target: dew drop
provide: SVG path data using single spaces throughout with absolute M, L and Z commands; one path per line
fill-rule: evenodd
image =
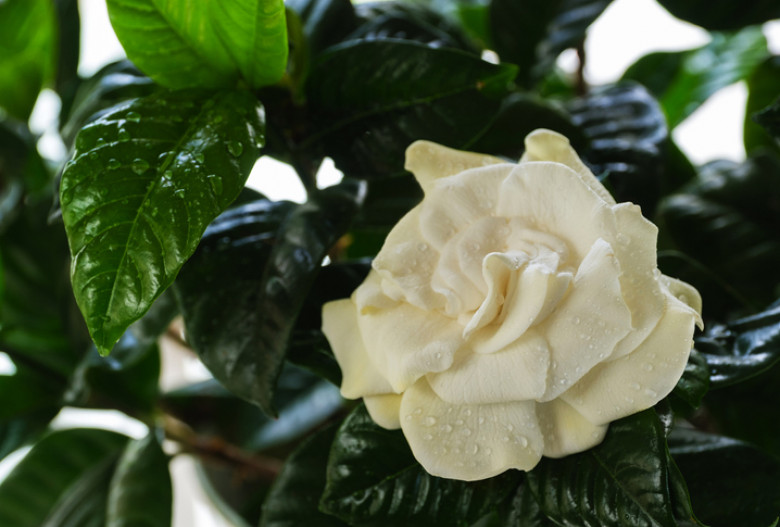
M 124 128 L 120 128 L 117 133 L 117 138 L 119 142 L 126 142 L 130 140 L 131 136 L 129 132 L 125 129 Z
M 428 250 L 428 246 L 426 243 L 422 242 L 421 242 L 417 245 L 417 249 L 421 252 L 424 252 Z
M 459 419 L 455 421 L 455 424 L 459 426 L 463 425 L 464 423 L 464 421 L 460 419 Z
M 503 436 L 502 439 L 503 442 L 508 442 L 510 441 L 510 437 L 508 436 Z
M 407 421 L 411 421 L 413 418 L 414 417 L 410 414 L 408 414 L 405 416 L 405 420 Z
M 630 237 L 620 232 L 617 236 L 617 240 L 620 245 L 626 246 L 631 242 Z
M 239 157 L 243 151 L 243 146 L 241 142 L 237 141 L 229 141 L 227 144 L 228 151 L 235 157 Z
M 467 408 L 463 412 L 466 417 L 467 415 L 467 417 L 472 415 L 472 410 Z
M 573 319 L 573 323 L 576 325 L 580 324 L 581 320 L 580 317 L 575 316 Z
M 91 151 L 88 156 L 90 160 L 95 161 L 96 161 L 99 159 L 99 155 L 95 151 Z
M 512 431 L 514 430 L 514 426 L 511 424 L 507 424 L 506 427 L 507 430 L 511 432 Z
M 471 429 L 467 428 L 463 428 L 462 431 L 463 434 L 467 436 L 470 436 L 472 433 Z
M 473 444 L 470 450 L 470 452 L 472 455 L 476 455 L 479 451 L 479 447 L 477 444 Z
M 654 368 L 652 364 L 648 363 L 643 363 L 642 365 L 642 369 L 647 372 L 649 372 L 653 370 Z
M 422 408 L 418 407 L 413 412 L 414 415 L 418 416 L 422 414 Z
M 222 178 L 219 176 L 213 174 L 206 176 L 213 190 L 216 195 L 221 195 L 223 190 L 223 185 Z
M 654 398 L 658 396 L 658 393 L 655 391 L 651 389 L 648 388 L 644 390 L 644 394 L 648 396 L 649 397 Z
M 478 424 L 483 424 L 485 422 L 485 418 L 483 417 L 479 417 L 478 420 Z
M 194 155 L 194 159 L 199 163 L 203 164 L 205 161 L 205 157 L 203 153 L 201 152 L 199 152 Z
M 424 437 L 425 440 L 429 441 L 433 439 L 433 435 L 429 434 L 426 434 Z
M 428 427 L 435 425 L 437 421 L 435 417 L 431 416 L 429 416 L 425 418 L 424 423 L 425 426 L 430 426 Z
M 518 443 L 524 448 L 528 446 L 528 439 L 524 436 L 517 436 L 516 438 L 516 442 Z
M 452 432 L 452 426 L 448 424 L 447 424 L 440 426 L 440 430 L 446 433 L 448 433 Z
M 131 111 L 126 114 L 126 119 L 132 122 L 139 122 L 141 119 L 141 115 L 136 112 Z
M 107 164 L 107 168 L 111 170 L 115 170 L 121 167 L 121 163 L 116 159 L 115 158 L 111 158 L 108 162 Z
M 630 385 L 631 388 L 637 391 L 641 389 L 641 385 L 640 384 L 636 382 L 632 382 Z
M 141 175 L 146 172 L 149 168 L 149 164 L 146 160 L 139 158 L 135 158 L 131 165 L 131 168 L 135 174 Z
M 179 189 L 174 191 L 174 195 L 179 198 L 181 199 L 185 199 L 185 189 Z
M 107 141 L 103 138 L 101 137 L 96 140 L 95 145 L 96 148 L 99 147 L 105 146 L 107 143 Z

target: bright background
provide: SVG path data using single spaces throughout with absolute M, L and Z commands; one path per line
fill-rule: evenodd
M 615 0 L 590 29 L 586 43 L 586 79 L 592 86 L 617 81 L 629 65 L 649 52 L 683 50 L 701 46 L 710 41 L 707 31 L 672 17 L 653 0 Z M 719 158 L 741 161 L 745 158 L 742 135 L 747 90 L 743 83 L 737 83 L 718 92 L 674 130 L 673 138 L 695 165 Z M 174 527 L 222 527 L 240 525 L 222 515 L 198 486 L 195 465 L 185 456 L 177 456 L 172 463 L 174 483 Z M 81 60 L 78 73 L 88 77 L 106 64 L 124 57 L 124 53 L 110 26 L 104 0 L 79 0 L 82 22 Z M 272 199 L 287 199 L 302 202 L 306 193 L 291 168 L 269 158 L 262 158 L 256 163 L 248 183 Z M 59 102 L 54 92 L 43 92 L 30 121 L 33 131 L 43 135 L 38 147 L 44 156 L 57 162 L 64 158 L 65 150 L 56 133 L 57 123 L 52 120 L 58 114 Z M 54 422 L 52 427 L 89 426 L 111 428 L 138 438 L 146 434 L 145 426 L 116 412 L 64 409 Z M 170 388 L 204 378 L 209 373 L 191 356 L 176 352 L 164 354 L 162 387 Z M 771 53 L 780 55 L 780 20 L 764 26 Z M 324 187 L 337 182 L 342 176 L 327 159 L 318 176 L 318 184 Z M 571 50 L 560 57 L 559 65 L 570 72 L 577 66 L 576 54 Z M 0 463 L 0 480 L 25 453 L 20 451 Z M 0 353 L 0 373 L 14 368 Z

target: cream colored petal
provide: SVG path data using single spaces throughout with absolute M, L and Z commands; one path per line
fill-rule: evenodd
M 621 266 L 622 273 L 620 277 L 623 298 L 631 312 L 633 329 L 617 346 L 611 358 L 616 359 L 629 353 L 644 341 L 657 324 L 664 310 L 665 300 L 657 279 L 658 274 L 656 257 L 657 227 L 643 217 L 639 206 L 629 203 L 620 203 L 613 208 L 617 222 L 617 229 L 612 244 Z
M 564 266 L 568 264 L 575 265 L 583 259 L 593 244 L 607 232 L 615 232 L 615 218 L 610 205 L 589 188 L 571 168 L 561 164 L 542 161 L 517 165 L 512 174 L 501 183 L 496 214 L 508 218 L 517 218 L 526 223 L 528 229 L 536 229 L 564 242 L 569 250 L 569 262 L 561 262 Z
M 526 151 L 519 162 L 544 161 L 552 161 L 566 165 L 577 173 L 583 182 L 602 198 L 607 204 L 614 204 L 615 200 L 581 160 L 576 152 L 571 146 L 568 138 L 556 132 L 545 129 L 538 129 L 526 136 L 525 141 Z
M 671 392 L 682 374 L 693 344 L 692 336 L 696 319 L 689 307 L 669 295 L 667 308 L 658 325 L 645 341 L 633 352 L 621 358 L 598 365 L 561 397 L 593 423 L 604 424 L 651 407 Z
M 466 171 L 451 177 L 439 180 L 427 193 L 421 206 L 420 215 L 420 225 L 424 238 L 437 249 L 441 249 L 452 237 L 475 223 L 478 219 L 492 215 L 496 205 L 501 183 L 511 172 L 515 166 L 511 164 L 500 164 Z
M 444 298 L 431 289 L 431 281 L 439 256 L 438 251 L 431 247 L 422 237 L 420 230 L 419 209 L 415 208 L 397 223 L 388 235 L 382 248 L 371 265 L 391 287 L 383 286 L 384 292 L 394 299 L 397 295 L 396 288 L 408 302 L 423 309 L 429 310 L 441 308 L 444 304 Z
M 503 163 L 506 162 L 493 156 L 456 150 L 428 141 L 420 140 L 411 144 L 406 151 L 406 158 L 405 169 L 412 172 L 426 194 L 436 180 L 454 175 L 469 169 Z
M 443 400 L 455 404 L 473 404 L 506 403 L 514 401 L 533 400 L 542 396 L 545 392 L 548 368 L 550 364 L 550 353 L 546 341 L 537 333 L 530 331 L 499 352 L 487 354 L 477 354 L 465 349 L 457 355 L 452 366 L 443 372 L 428 374 L 427 378 L 432 388 Z
M 557 273 L 554 269 L 533 262 L 520 269 L 511 269 L 507 278 L 501 278 L 499 272 L 489 278 L 490 282 L 500 284 L 494 288 L 504 287 L 503 296 L 499 293 L 491 302 L 501 308 L 500 316 L 491 324 L 473 335 L 470 344 L 477 353 L 491 353 L 501 350 L 512 343 L 534 325 L 544 320 L 553 310 L 566 293 L 572 279 L 571 273 Z M 502 255 L 493 258 L 504 265 L 512 265 L 511 256 Z M 464 330 L 464 337 L 468 335 L 469 325 Z M 493 308 L 485 311 L 486 316 L 492 313 Z M 472 320 L 476 319 L 483 307 L 481 307 Z M 478 320 L 477 330 L 484 325 Z
M 440 399 L 431 389 L 425 379 L 421 379 L 403 394 L 401 406 L 401 426 L 415 457 L 431 475 L 447 478 L 470 481 L 489 478 L 510 469 L 530 470 L 540 461 L 543 448 L 542 438 L 535 415 L 534 402 L 518 402 L 484 405 L 452 405 Z
M 703 329 L 703 321 L 701 317 L 702 313 L 702 300 L 700 295 L 696 288 L 685 282 L 662 274 L 659 279 L 661 283 L 671 295 L 675 297 L 682 303 L 690 307 L 692 312 L 696 314 L 696 323 L 699 329 Z
M 483 274 L 483 262 L 485 255 L 491 252 L 506 250 L 506 236 L 509 232 L 505 219 L 488 216 L 477 220 L 472 224 L 467 226 L 452 238 L 443 249 L 433 276 L 432 289 L 447 299 L 445 311 L 448 316 L 457 316 L 463 312 L 475 310 L 484 299 L 487 289 Z
M 601 443 L 606 433 L 608 425 L 596 425 L 592 423 L 568 404 L 560 399 L 537 405 L 536 411 L 544 439 L 544 457 L 559 458 L 571 454 L 581 452 Z
M 388 296 L 383 289 L 382 284 L 382 280 L 378 272 L 372 269 L 369 273 L 364 281 L 353 293 L 352 299 L 358 310 L 359 315 L 374 309 L 386 309 L 391 308 L 398 304 L 398 301 Z
M 631 315 L 622 298 L 619 280 L 621 270 L 610 244 L 600 239 L 594 245 L 578 269 L 569 293 L 561 302 L 558 308 L 538 329 L 544 332 L 551 350 L 552 364 L 546 393 L 540 401 L 550 401 L 568 389 L 598 363 L 608 359 L 616 345 L 631 330 Z
M 400 409 L 402 394 L 389 394 L 383 395 L 367 396 L 363 398 L 367 409 L 373 420 L 380 426 L 387 429 L 397 429 L 401 427 L 400 422 Z
M 358 324 L 368 356 L 376 367 L 390 383 L 393 392 L 400 393 L 426 373 L 443 371 L 451 366 L 455 354 L 463 343 L 460 333 L 462 328 L 451 319 L 435 311 L 425 311 L 403 302 L 391 308 L 382 310 L 372 310 L 358 317 Z
M 329 342 L 342 371 L 342 379 L 341 393 L 345 398 L 354 399 L 369 395 L 383 394 L 393 392 L 391 386 L 387 379 L 379 372 L 369 358 L 357 325 L 357 308 L 349 298 L 326 303 L 323 307 L 322 318 L 322 330 Z

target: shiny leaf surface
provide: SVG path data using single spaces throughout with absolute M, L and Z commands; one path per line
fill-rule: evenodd
M 109 471 L 116 461 L 127 441 L 126 437 L 112 432 L 96 429 L 69 429 L 50 433 L 40 441 L 33 448 L 0 485 L 0 524 L 17 527 L 40 527 L 44 525 L 70 526 L 99 525 L 99 514 L 91 514 L 105 508 L 104 498 L 94 501 L 89 499 L 105 491 Z
M 238 196 L 263 143 L 263 112 L 257 101 L 246 92 L 221 92 L 207 97 L 195 92 L 173 92 L 157 94 L 125 103 L 83 129 L 77 138 L 74 158 L 63 174 L 60 195 L 63 217 L 73 259 L 71 276 L 76 298 L 99 351 L 106 354 L 129 325 L 143 315 L 155 300 L 173 281 L 181 266 L 194 251 L 206 226 Z
M 623 79 L 636 81 L 644 85 L 659 101 L 664 111 L 670 128 L 673 128 L 691 114 L 712 95 L 720 89 L 747 78 L 761 61 L 767 57 L 767 42 L 760 28 L 751 27 L 734 34 L 712 33 L 712 41 L 701 48 L 680 52 L 664 52 L 649 54 L 642 58 L 625 72 Z
M 511 494 L 520 482 L 520 472 L 510 470 L 499 476 L 482 481 L 468 482 L 439 478 L 429 475 L 415 460 L 401 431 L 397 430 L 390 431 L 380 427 L 373 422 L 364 407 L 360 406 L 353 411 L 338 430 L 330 452 L 327 471 L 327 483 L 320 504 L 321 510 L 338 517 L 350 524 L 381 526 L 404 525 L 408 526 L 453 525 L 476 521 Z
M 490 4 L 490 25 L 495 48 L 502 60 L 519 65 L 519 77 L 526 86 L 546 75 L 553 66 L 559 54 L 567 48 L 577 47 L 584 39 L 587 28 L 604 10 L 612 0 L 493 0 Z
M 663 428 L 654 410 L 648 410 L 612 423 L 605 439 L 601 444 L 585 452 L 560 459 L 543 458 L 534 470 L 528 473 L 528 482 L 543 512 L 557 524 L 588 527 L 627 526 L 678 526 L 677 520 L 673 515 L 672 497 L 669 488 L 674 472 L 670 471 Z
M 780 153 L 780 56 L 772 56 L 757 66 L 753 72 L 747 80 L 748 96 L 745 114 L 744 133 L 744 144 L 748 154 L 762 148 L 774 149 L 775 152 Z
M 780 6 L 773 0 L 749 0 L 737 3 L 730 0 L 659 0 L 659 3 L 677 17 L 710 30 L 720 30 L 737 29 L 745 26 L 757 24 L 774 19 L 780 18 Z
M 106 527 L 124 527 L 134 525 L 142 525 L 146 527 L 167 527 L 171 526 L 172 510 L 172 490 L 167 458 L 154 434 L 150 433 L 145 438 L 129 442 L 122 453 L 111 481 L 106 516 Z
M 673 390 L 673 395 L 683 401 L 692 408 L 697 408 L 701 404 L 701 400 L 710 388 L 710 368 L 707 360 L 703 354 L 693 349 L 690 355 L 682 376 Z
M 231 2 L 183 2 L 176 0 L 108 0 L 107 4 L 112 25 L 129 58 L 143 71 L 160 84 L 172 88 L 204 87 L 209 88 L 229 87 L 235 84 L 239 73 L 253 87 L 271 84 L 280 78 L 286 64 L 287 45 L 283 0 L 239 0 Z
M 307 96 L 315 117 L 316 128 L 312 135 L 302 142 L 301 148 L 323 148 L 334 160 L 337 166 L 350 177 L 375 178 L 403 173 L 403 154 L 407 146 L 416 139 L 426 139 L 457 148 L 469 144 L 492 120 L 500 105 L 500 97 L 507 91 L 516 71 L 512 65 L 493 65 L 473 55 L 458 50 L 433 48 L 417 42 L 394 39 L 348 42 L 331 48 L 320 57 L 309 78 Z
M 260 527 L 286 527 L 298 525 L 310 525 L 320 527 L 346 527 L 348 524 L 334 517 L 321 512 L 318 508 L 319 499 L 325 487 L 326 481 L 326 468 L 330 447 L 336 432 L 336 427 L 331 425 L 304 441 L 287 460 L 264 504 Z
M 55 9 L 52 0 L 8 0 L 0 4 L 0 106 L 17 119 L 27 121 L 41 89 L 53 79 L 55 64 L 55 51 L 57 30 Z

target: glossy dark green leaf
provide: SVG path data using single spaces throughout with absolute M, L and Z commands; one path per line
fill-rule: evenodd
M 730 0 L 659 0 L 659 3 L 677 17 L 710 30 L 728 30 L 761 23 L 780 17 L 780 7 L 774 0 L 749 0 L 737 3 Z
M 183 5 L 179 2 L 157 2 L 153 0 L 108 0 L 107 5 L 112 25 L 129 58 L 143 71 L 159 83 L 170 88 L 205 87 L 209 88 L 228 87 L 234 85 L 239 74 L 253 87 L 268 85 L 280 80 L 286 66 L 287 46 L 284 5 L 282 0 L 239 0 L 231 2 L 212 2 Z
M 55 10 L 52 0 L 8 0 L 0 4 L 0 108 L 4 108 L 11 116 L 26 122 L 41 89 L 53 79 L 56 55 L 55 51 L 57 30 Z
M 124 60 L 106 65 L 97 72 L 90 78 L 82 82 L 79 86 L 69 110 L 61 115 L 61 134 L 66 145 L 73 146 L 78 133 L 86 124 L 99 118 L 109 112 L 112 106 L 130 99 L 148 96 L 160 89 L 152 80 L 144 75 L 128 61 Z
M 709 329 L 705 335 L 697 338 L 696 345 L 708 364 L 712 386 L 715 388 L 737 383 L 758 375 L 767 370 L 780 361 L 780 301 L 765 310 L 752 316 L 736 320 L 724 326 L 716 325 Z
M 335 160 L 336 165 L 350 177 L 373 178 L 400 174 L 403 170 L 404 151 L 415 139 L 426 139 L 457 148 L 469 144 L 492 120 L 500 105 L 500 97 L 507 91 L 516 71 L 512 65 L 493 65 L 471 54 L 451 49 L 438 49 L 412 41 L 387 39 L 383 40 L 348 42 L 331 48 L 320 57 L 309 78 L 307 94 L 311 110 L 315 113 L 316 130 L 300 144 L 300 149 L 320 148 Z
M 492 513 L 493 518 L 488 517 L 482 521 L 485 521 L 484 527 L 553 527 L 555 524 L 545 516 L 529 487 L 525 484 L 520 486 L 514 496 L 510 496 L 511 500 L 505 506 Z M 483 527 L 483 524 L 476 524 L 472 527 Z
M 576 150 L 582 151 L 588 143 L 583 129 L 573 124 L 572 119 L 564 109 L 535 96 L 521 93 L 513 93 L 505 98 L 495 119 L 475 141 L 467 146 L 469 150 L 503 156 L 515 161 L 519 159 L 524 151 L 524 139 L 527 134 L 539 128 L 544 128 L 556 131 L 566 136 Z
M 5 224 L 13 215 L 22 195 L 26 191 L 39 195 L 46 191 L 51 178 L 37 150 L 37 139 L 24 124 L 11 118 L 0 118 L 0 234 Z
M 361 194 L 354 184 L 347 183 L 315 193 L 306 204 L 297 206 L 287 203 L 260 202 L 231 210 L 211 227 L 197 253 L 183 271 L 177 285 L 189 341 L 216 378 L 237 395 L 258 405 L 269 414 L 273 414 L 272 395 L 295 322 L 327 252 L 347 228 L 356 209 Z
M 704 297 L 705 316 L 722 319 L 729 312 L 739 308 L 752 312 L 776 299 L 774 288 L 780 281 L 777 271 L 780 266 L 780 206 L 780 160 L 770 156 L 755 156 L 740 164 L 728 161 L 716 161 L 702 167 L 697 178 L 677 194 L 667 197 L 659 207 L 658 217 L 664 232 L 685 255 L 693 258 L 697 265 L 664 270 L 696 286 Z
M 751 27 L 734 34 L 720 33 L 713 33 L 711 42 L 700 48 L 679 52 L 662 52 L 650 54 L 643 57 L 625 72 L 623 79 L 639 82 L 648 88 L 659 101 L 667 118 L 670 129 L 674 128 L 718 90 L 739 81 L 746 79 L 768 54 L 766 40 L 760 28 Z
M 756 114 L 755 117 L 756 122 L 764 128 L 774 139 L 776 144 L 780 142 L 780 98 L 773 103 L 773 104 Z
M 331 444 L 337 430 L 337 426 L 331 425 L 304 441 L 287 460 L 264 504 L 260 527 L 288 527 L 310 525 L 320 527 L 345 527 L 349 524 L 322 512 L 317 507 L 326 483 L 326 468 Z
M 15 372 L 10 375 L 0 375 L 0 399 L 3 403 L 0 407 L 0 422 L 9 422 L 17 417 L 21 417 L 59 406 L 60 399 L 65 383 L 59 378 L 33 365 L 28 365 L 20 361 L 15 366 Z
M 55 88 L 61 98 L 63 106 L 68 106 L 80 81 L 77 70 L 80 56 L 81 28 L 78 0 L 55 0 L 58 28 L 57 34 L 58 38 L 57 47 L 57 60 L 55 84 Z
M 116 433 L 97 429 L 68 429 L 51 433 L 38 442 L 0 485 L 0 524 L 17 527 L 40 527 L 44 525 L 69 526 L 102 526 L 103 517 L 86 514 L 92 512 L 99 513 L 105 510 L 104 498 L 94 502 L 94 497 L 106 492 L 111 469 L 118 458 L 127 441 L 126 437 Z
M 678 429 L 670 437 L 670 451 L 687 482 L 694 509 L 703 522 L 712 527 L 731 527 L 736 525 L 767 526 L 777 517 L 780 510 L 780 462 L 746 443 L 725 437 L 692 430 Z
M 458 49 L 478 55 L 480 51 L 464 32 L 455 23 L 424 4 L 411 4 L 391 1 L 359 4 L 355 6 L 359 26 L 345 39 L 400 39 L 417 41 L 438 48 L 442 47 Z
M 140 318 L 157 298 L 173 281 L 180 268 L 194 251 L 206 226 L 238 196 L 263 144 L 263 113 L 259 104 L 248 92 L 222 92 L 208 96 L 192 92 L 172 92 L 157 94 L 125 103 L 86 127 L 78 135 L 74 157 L 63 174 L 60 195 L 63 217 L 73 258 L 71 277 L 76 298 L 99 351 L 106 354 L 131 323 Z
M 407 526 L 456 525 L 476 521 L 512 494 L 521 480 L 520 472 L 510 470 L 499 476 L 481 481 L 467 482 L 430 476 L 415 460 L 401 431 L 381 428 L 372 421 L 362 404 L 348 416 L 337 433 L 330 452 L 327 471 L 327 483 L 320 504 L 320 509 L 351 524 L 378 526 Z
M 543 458 L 537 467 L 528 473 L 528 482 L 543 512 L 558 525 L 575 525 L 585 527 L 632 526 L 678 526 L 678 521 L 689 518 L 674 518 L 669 478 L 675 474 L 670 471 L 663 428 L 655 412 L 651 409 L 611 423 L 606 437 L 601 444 L 587 451 L 560 459 Z
M 591 91 L 590 95 L 571 101 L 567 106 L 573 123 L 581 128 L 589 145 L 579 153 L 597 176 L 609 186 L 617 201 L 630 201 L 640 205 L 645 216 L 652 217 L 660 192 L 663 167 L 663 152 L 668 136 L 664 117 L 658 104 L 644 87 L 631 83 L 623 83 Z
M 322 50 L 342 40 L 357 27 L 357 20 L 352 3 L 348 0 L 290 0 L 286 5 L 295 12 L 302 22 L 303 30 L 306 40 L 304 44 L 307 50 L 306 55 L 308 59 L 316 57 Z
M 744 144 L 748 155 L 763 147 L 773 149 L 780 154 L 780 113 L 778 99 L 780 92 L 780 56 L 772 56 L 757 66 L 747 80 L 748 96 L 745 114 L 744 133 Z M 774 119 L 770 118 L 772 104 L 775 104 Z M 755 115 L 767 109 L 767 114 L 762 117 Z M 756 118 L 764 123 L 757 122 Z
M 694 349 L 692 350 L 682 376 L 675 387 L 672 394 L 683 401 L 692 408 L 698 408 L 702 399 L 709 389 L 710 385 L 710 368 L 707 360 L 703 354 Z
M 164 334 L 173 320 L 180 312 L 179 306 L 174 290 L 169 288 L 159 297 L 155 301 L 145 315 L 131 326 L 129 330 L 135 338 L 142 342 L 150 343 L 157 340 L 157 338 Z
M 150 433 L 145 438 L 129 442 L 122 453 L 111 481 L 105 523 L 105 527 L 126 527 L 143 525 L 145 527 L 167 527 L 171 526 L 172 510 L 172 494 L 171 479 L 168 469 L 168 460 L 154 434 Z
M 24 445 L 35 441 L 43 432 L 51 420 L 57 413 L 59 408 L 52 406 L 21 416 L 10 419 L 0 420 L 0 461 L 8 455 Z M 4 392 L 1 396 L 5 401 L 7 396 Z
M 525 85 L 530 85 L 550 71 L 560 53 L 566 49 L 578 46 L 584 39 L 587 28 L 604 10 L 612 0 L 493 0 L 490 5 L 490 23 L 495 50 L 503 60 L 519 65 L 519 77 Z
M 50 198 L 28 198 L 26 205 L 22 207 L 14 220 L 0 237 L 0 251 L 5 290 L 0 302 L 0 348 L 19 364 L 29 366 L 47 375 L 54 381 L 64 383 L 80 360 L 86 343 L 82 338 L 83 324 L 79 324 L 67 278 L 68 253 L 64 230 L 60 224 L 48 225 L 47 220 Z

